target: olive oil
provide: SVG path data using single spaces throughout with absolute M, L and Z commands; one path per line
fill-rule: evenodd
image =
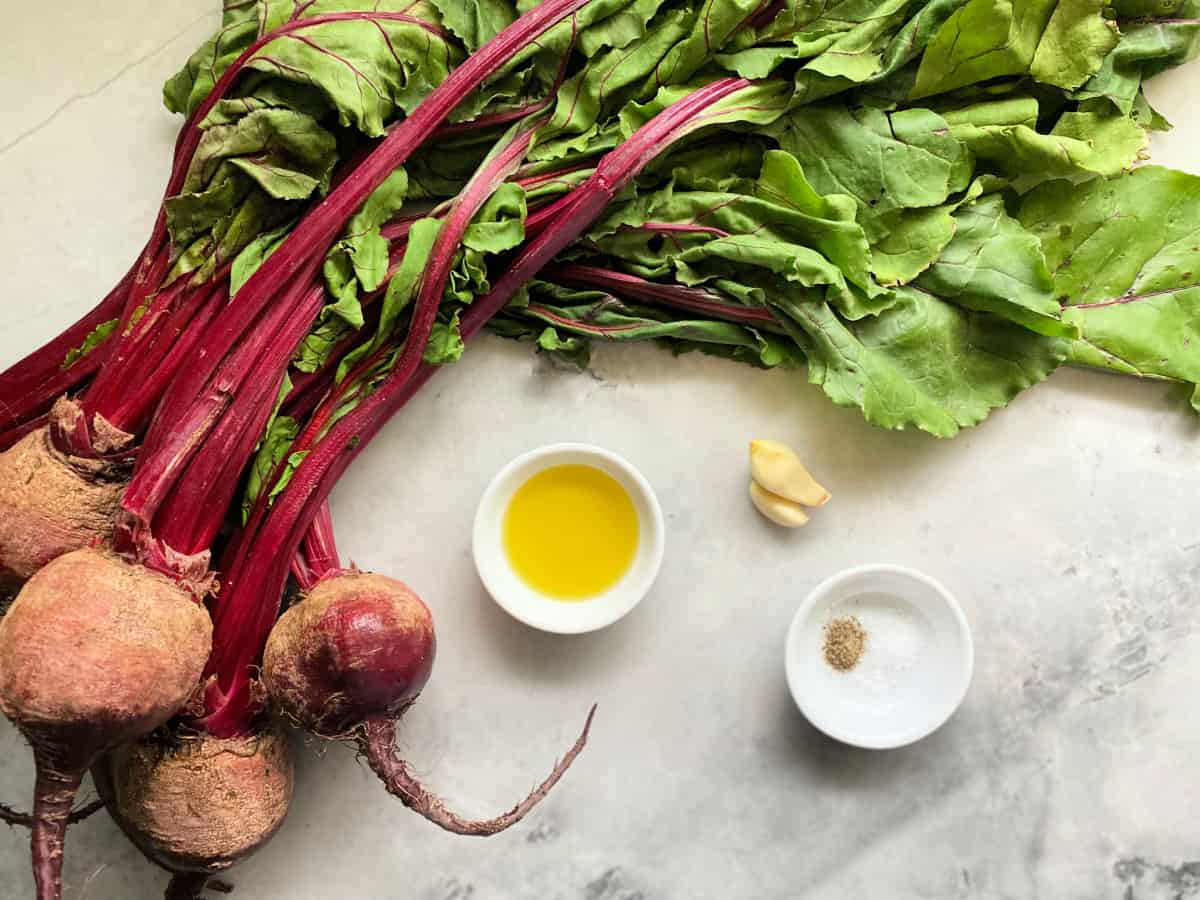
M 585 465 L 560 465 L 543 470 L 526 481 L 514 494 L 504 515 L 503 530 L 504 548 L 516 574 L 534 589 L 559 601 L 581 601 L 596 596 L 616 584 L 632 564 L 639 540 L 639 524 L 636 509 L 627 491 L 616 479 L 596 467 Z

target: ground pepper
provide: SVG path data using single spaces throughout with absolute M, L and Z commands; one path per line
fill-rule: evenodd
M 827 663 L 836 670 L 845 672 L 854 668 L 865 651 L 868 635 L 860 621 L 854 615 L 836 619 L 826 625 L 824 631 L 824 656 Z

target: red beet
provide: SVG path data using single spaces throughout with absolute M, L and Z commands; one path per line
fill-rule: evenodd
M 92 768 L 93 778 L 113 818 L 132 841 L 150 860 L 174 873 L 168 897 L 195 897 L 214 874 L 224 871 L 256 851 L 279 830 L 288 810 L 294 787 L 293 762 L 285 734 L 278 726 L 268 725 L 252 736 L 222 739 L 203 734 L 156 734 L 108 753 Z
M 33 750 L 37 772 L 33 812 L 32 853 L 39 900 L 54 900 L 60 896 L 64 834 L 82 775 L 102 753 L 160 727 L 183 706 L 195 688 L 211 645 L 211 622 L 205 610 L 172 581 L 100 550 L 86 549 L 66 553 L 44 567 L 27 582 L 0 624 L 0 708 L 24 734 Z
M 403 583 L 381 575 L 346 571 L 320 582 L 304 601 L 289 609 L 273 628 L 264 653 L 263 681 L 283 714 L 313 733 L 327 737 L 344 737 L 368 719 L 397 717 L 420 693 L 430 676 L 437 647 L 432 616 L 420 598 Z
M 489 820 L 468 820 L 447 809 L 442 800 L 422 786 L 395 752 L 395 721 L 415 700 L 429 678 L 437 645 L 431 613 L 417 595 L 403 583 L 388 577 L 351 571 L 339 573 L 321 582 L 308 597 L 281 616 L 269 636 L 263 658 L 262 678 L 269 695 L 284 715 L 320 736 L 353 738 L 386 788 L 406 805 L 435 824 L 454 833 L 480 836 L 494 834 L 516 823 L 550 791 L 584 747 L 594 711 L 589 714 L 582 734 L 546 780 L 512 810 Z

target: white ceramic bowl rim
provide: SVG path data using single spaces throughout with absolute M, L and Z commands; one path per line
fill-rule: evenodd
M 474 521 L 472 543 L 476 567 L 483 584 L 495 601 L 514 618 L 532 627 L 553 633 L 578 634 L 606 627 L 629 613 L 649 591 L 660 569 L 664 551 L 665 529 L 661 508 L 648 481 L 630 462 L 615 453 L 587 443 L 554 443 L 525 452 L 504 466 L 491 481 L 481 497 Z M 589 464 L 614 477 L 627 492 L 638 514 L 639 539 L 633 562 L 618 583 L 596 597 L 580 602 L 563 602 L 537 592 L 513 571 L 503 547 L 502 521 L 514 491 L 536 473 L 555 465 Z
M 973 674 L 974 646 L 969 624 L 959 603 L 942 584 L 926 574 L 908 567 L 889 564 L 867 564 L 846 569 L 827 578 L 815 587 L 797 609 L 788 631 L 785 648 L 785 659 L 788 687 L 798 707 L 812 725 L 830 737 L 847 744 L 870 749 L 891 749 L 912 744 L 928 736 L 947 722 L 964 700 Z M 953 623 L 955 644 L 941 646 L 942 653 L 957 656 L 951 662 L 955 679 L 942 704 L 906 730 L 881 737 L 865 728 L 860 732 L 838 725 L 822 714 L 820 706 L 811 702 L 808 689 L 800 675 L 800 654 L 802 633 L 809 627 L 809 619 L 817 605 L 835 595 L 838 590 L 856 581 L 865 581 L 871 578 L 890 578 L 894 581 L 908 581 L 925 589 L 930 597 L 936 597 Z

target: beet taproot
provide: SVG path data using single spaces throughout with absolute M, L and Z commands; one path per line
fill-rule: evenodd
M 287 718 L 322 736 L 352 739 L 387 790 L 407 806 L 441 828 L 457 834 L 480 836 L 492 835 L 517 823 L 550 792 L 585 746 L 595 708 L 590 711 L 581 735 L 544 781 L 522 801 L 503 815 L 481 820 L 468 819 L 448 809 L 442 800 L 423 786 L 395 751 L 396 722 L 416 699 L 430 676 L 437 643 L 431 613 L 418 596 L 405 583 L 383 576 L 346 570 L 327 577 L 277 621 L 269 636 L 263 658 L 262 681 L 274 704 Z
M 60 896 L 63 843 L 74 797 L 84 773 L 102 753 L 155 730 L 180 710 L 194 690 L 211 646 L 211 620 L 203 607 L 173 581 L 109 553 L 92 548 L 68 552 L 46 565 L 27 582 L 0 623 L 0 708 L 31 743 L 36 766 L 32 838 L 33 865 L 39 900 L 53 900 Z

